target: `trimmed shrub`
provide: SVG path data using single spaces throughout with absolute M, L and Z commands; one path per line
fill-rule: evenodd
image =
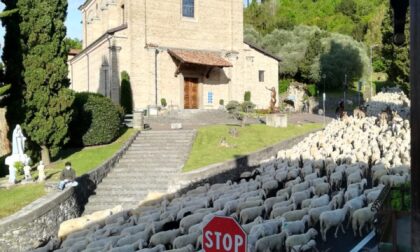
M 241 111 L 241 104 L 239 102 L 235 101 L 231 101 L 225 106 L 227 107 L 225 107 L 228 112 L 232 114 L 237 113 Z
M 308 84 L 307 87 L 307 92 L 310 97 L 316 96 L 317 92 L 317 88 L 315 84 Z
M 165 98 L 162 98 L 161 101 L 161 105 L 162 107 L 166 107 L 167 106 L 167 102 Z
M 246 102 L 250 102 L 251 100 L 251 92 L 250 91 L 246 91 L 244 95 L 244 101 Z
M 219 105 L 223 106 L 224 104 L 224 100 L 222 99 L 219 100 Z
M 131 84 L 129 75 L 126 71 L 122 71 L 124 72 L 121 72 L 121 87 L 120 100 L 120 104 L 123 109 L 125 114 L 132 114 L 133 112 L 133 98 Z
M 90 146 L 110 143 L 118 137 L 120 132 L 123 115 L 121 107 L 117 106 L 108 98 L 100 94 L 84 92 L 80 93 L 76 93 L 76 97 L 73 105 L 74 113 L 73 119 L 70 125 L 70 135 L 72 144 L 78 146 Z
M 242 111 L 246 113 L 248 113 L 253 112 L 256 106 L 255 104 L 249 101 L 245 101 L 241 104 L 242 108 Z

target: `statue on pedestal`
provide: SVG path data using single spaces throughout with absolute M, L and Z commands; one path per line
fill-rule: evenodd
M 42 182 L 44 181 L 46 177 L 45 172 L 45 167 L 43 163 L 43 161 L 40 161 L 39 165 L 37 166 L 38 174 L 39 174 L 38 177 L 38 182 Z
M 8 156 L 5 161 L 5 164 L 9 166 L 9 183 L 14 184 L 15 184 L 16 180 L 16 167 L 14 167 L 15 163 L 18 162 L 22 162 L 27 167 L 31 159 L 24 153 L 26 137 L 23 134 L 20 125 L 17 125 L 14 130 L 13 132 L 12 143 L 12 155 Z M 27 174 L 25 172 L 25 179 Z
M 271 95 L 270 106 L 269 111 L 270 109 L 270 113 L 274 113 L 277 112 L 275 107 L 277 102 L 277 93 L 275 87 L 273 87 L 270 89 L 266 87 L 267 90 L 271 91 Z

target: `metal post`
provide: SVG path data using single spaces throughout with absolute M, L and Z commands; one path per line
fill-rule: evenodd
M 410 22 L 411 26 L 410 31 L 410 58 L 411 62 L 410 71 L 411 93 L 411 195 L 412 203 L 411 236 L 411 247 L 412 251 L 420 251 L 420 155 L 419 157 L 420 149 L 420 117 L 419 119 L 420 111 L 420 1 L 416 0 L 410 0 L 410 5 L 411 17 Z
M 324 127 L 326 124 L 326 94 L 324 89 L 323 98 L 323 111 L 324 111 L 323 115 Z
M 370 95 L 369 99 L 371 99 L 373 95 L 372 96 L 373 91 L 373 87 L 372 89 L 373 83 L 373 46 L 371 46 L 370 49 L 370 68 L 371 72 L 370 77 L 371 78 L 370 85 Z
M 158 59 L 159 50 L 156 47 L 155 54 L 155 105 L 157 108 L 158 104 L 158 61 L 157 63 Z
M 343 90 L 344 88 L 344 98 L 343 96 L 344 100 L 344 105 L 346 105 L 346 93 L 347 79 L 347 74 L 345 74 L 345 78 L 344 85 Z

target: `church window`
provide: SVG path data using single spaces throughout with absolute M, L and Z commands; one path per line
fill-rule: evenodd
M 183 17 L 187 17 L 194 18 L 194 0 L 182 0 L 182 13 Z
M 264 70 L 260 70 L 259 73 L 259 82 L 264 82 L 264 77 L 265 71 Z

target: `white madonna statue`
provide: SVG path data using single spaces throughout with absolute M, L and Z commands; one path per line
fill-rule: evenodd
M 12 141 L 12 155 L 7 157 L 5 161 L 5 164 L 9 166 L 9 182 L 13 184 L 15 183 L 16 179 L 16 172 L 15 163 L 17 162 L 21 162 L 26 166 L 30 163 L 30 158 L 24 153 L 26 137 L 23 134 L 20 125 L 17 125 L 14 130 L 13 132 Z

